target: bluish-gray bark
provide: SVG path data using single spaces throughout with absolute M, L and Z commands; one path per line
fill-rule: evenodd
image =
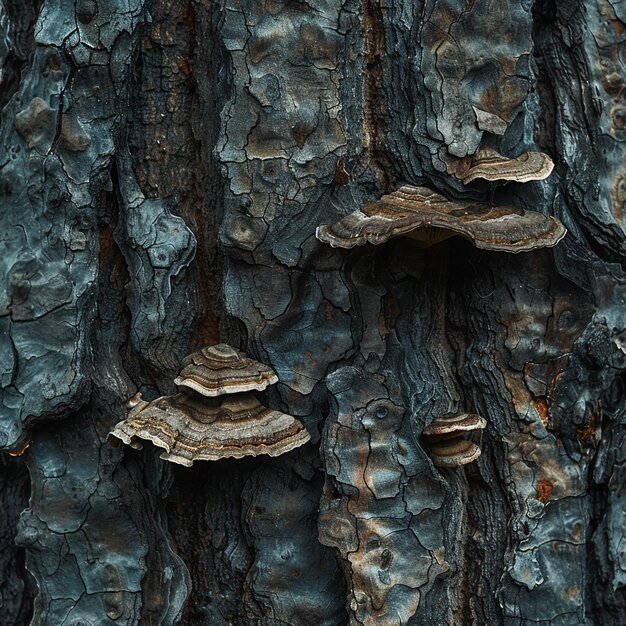
M 0 623 L 37 626 L 123 624 L 142 626 L 484 624 L 616 625 L 626 622 L 625 499 L 626 221 L 626 2 L 602 0 L 469 1 L 453 0 L 0 0 L 0 447 Z M 173 378 L 184 355 L 222 340 L 275 368 L 280 382 L 263 394 L 270 405 L 304 421 L 312 442 L 281 457 L 201 462 L 188 469 L 161 461 L 155 448 L 112 448 L 106 437 L 137 390 L 148 400 L 174 391 Z M 316 226 L 336 220 L 403 184 L 429 186 L 452 198 L 509 204 L 557 217 L 569 231 L 558 247 L 515 255 L 478 250 L 458 237 L 425 249 L 407 238 L 348 250 L 334 249 L 315 239 Z M 435 467 L 421 433 L 437 416 L 468 412 L 487 418 L 479 460 L 460 469 Z M 537 148 L 553 157 L 555 170 L 545 181 L 463 185 L 458 168 L 482 144 L 511 157 Z

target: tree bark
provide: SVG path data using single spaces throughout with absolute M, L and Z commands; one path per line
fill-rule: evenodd
M 513 625 L 626 624 L 626 408 L 624 392 L 626 365 L 626 3 L 616 0 L 387 0 L 0 0 L 0 333 L 0 623 L 21 626 L 134 625 L 138 626 L 491 624 Z M 200 462 L 188 469 L 160 460 L 158 448 L 111 447 L 106 438 L 137 390 L 148 400 L 174 392 L 173 380 L 185 354 L 217 342 L 229 343 L 276 369 L 280 382 L 264 392 L 268 404 L 305 422 L 312 442 L 283 456 Z M 424 250 L 406 237 L 344 251 L 317 241 L 315 231 L 404 184 L 428 186 L 451 198 L 516 206 L 560 219 L 569 233 L 555 248 L 515 254 L 478 250 L 458 236 Z M 531 149 L 549 153 L 556 167 L 546 180 L 502 185 L 464 184 L 454 175 L 457 164 L 487 143 L 511 158 Z M 487 418 L 479 460 L 458 469 L 435 467 L 421 433 L 437 416 L 468 412 Z

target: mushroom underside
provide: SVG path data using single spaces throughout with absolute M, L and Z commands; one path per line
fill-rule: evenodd
M 430 444 L 430 455 L 435 466 L 442 467 L 457 467 L 468 464 L 478 459 L 481 455 L 481 451 L 478 445 L 469 440 L 462 437 L 458 437 L 449 439 Z
M 472 413 L 463 413 L 461 414 L 444 416 L 436 418 L 427 426 L 423 429 L 422 434 L 431 458 L 435 466 L 442 467 L 458 467 L 473 462 L 481 456 L 481 450 L 470 438 L 474 432 L 481 432 L 488 424 L 482 416 Z

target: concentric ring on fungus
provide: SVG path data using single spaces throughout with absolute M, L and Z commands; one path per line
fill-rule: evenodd
M 482 145 L 473 156 L 467 169 L 459 177 L 465 185 L 478 178 L 490 181 L 506 181 L 527 182 L 535 180 L 542 180 L 548 177 L 553 170 L 554 164 L 551 158 L 543 152 L 526 152 L 514 158 L 505 157 L 493 149 Z
M 483 430 L 487 424 L 485 419 L 481 415 L 470 413 L 461 414 L 438 417 L 422 430 L 422 434 L 427 444 L 430 456 L 434 464 L 439 467 L 458 467 L 477 460 L 481 454 L 480 448 L 464 436 L 474 431 Z
M 183 368 L 174 381 L 177 386 L 189 388 L 207 397 L 214 397 L 226 394 L 245 392 L 255 390 L 262 391 L 268 386 L 279 381 L 275 372 L 269 366 L 249 358 L 242 352 L 226 344 L 218 344 L 203 349 L 190 355 L 183 360 L 182 364 Z
M 127 419 L 117 424 L 111 435 L 136 448 L 140 448 L 142 438 L 167 451 L 160 455 L 162 459 L 188 466 L 199 460 L 217 460 L 229 457 L 237 458 L 262 455 L 279 456 L 307 442 L 311 438 L 303 424 L 292 416 L 263 406 L 252 394 L 227 395 L 222 399 L 209 399 L 186 392 L 170 396 L 163 396 L 132 412 Z
M 251 359 L 241 352 L 225 344 L 219 344 L 201 350 L 184 359 L 182 372 L 175 380 L 181 391 L 173 396 L 163 396 L 147 403 L 138 393 L 128 401 L 129 416 L 117 424 L 110 434 L 111 442 L 118 440 L 140 450 L 143 439 L 165 449 L 160 458 L 187 466 L 198 460 L 216 460 L 229 457 L 237 458 L 261 455 L 278 456 L 306 443 L 311 438 L 303 423 L 292 416 L 264 406 L 251 391 L 264 389 L 279 379 L 270 367 Z
M 379 201 L 367 203 L 362 207 L 333 224 L 323 224 L 316 229 L 316 238 L 334 247 L 351 248 L 369 243 L 378 245 L 398 236 L 410 237 L 427 247 L 459 234 L 481 249 L 517 253 L 556 245 L 566 234 L 566 229 L 556 218 L 507 205 L 491 205 L 464 200 L 451 200 L 428 188 L 405 185 L 390 194 L 383 196 Z

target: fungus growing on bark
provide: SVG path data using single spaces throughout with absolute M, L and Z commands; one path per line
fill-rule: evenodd
M 428 446 L 433 464 L 439 467 L 457 467 L 474 461 L 480 457 L 481 451 L 477 445 L 463 436 L 474 431 L 483 430 L 486 426 L 486 420 L 478 414 L 461 414 L 436 418 L 433 422 L 424 428 L 422 432 Z
M 554 168 L 554 163 L 547 154 L 540 152 L 526 152 L 515 158 L 510 159 L 502 155 L 492 148 L 481 146 L 469 161 L 469 167 L 464 171 L 459 172 L 458 176 L 465 185 L 478 178 L 484 179 L 488 181 L 496 181 L 503 180 L 507 181 L 526 182 L 534 180 L 542 180 L 548 177 Z
M 228 457 L 256 456 L 263 454 L 278 456 L 306 443 L 311 438 L 303 424 L 291 416 L 265 407 L 251 394 L 228 395 L 223 398 L 209 399 L 200 395 L 185 391 L 173 396 L 165 396 L 132 410 L 127 419 L 117 424 L 111 435 L 136 448 L 141 448 L 141 439 L 149 441 L 166 450 L 160 458 L 187 466 L 198 460 L 216 460 Z
M 471 441 L 461 438 L 456 438 L 449 440 L 445 440 L 432 444 L 430 448 L 430 455 L 434 465 L 438 467 L 458 467 L 472 462 L 478 459 L 481 455 L 481 451 L 479 447 Z
M 130 411 L 126 419 L 118 423 L 110 434 L 110 440 L 119 440 L 137 449 L 142 447 L 142 440 L 147 440 L 166 450 L 160 458 L 187 466 L 198 460 L 216 460 L 229 457 L 257 456 L 263 454 L 278 456 L 306 443 L 311 438 L 304 425 L 294 417 L 263 406 L 251 392 L 242 390 L 262 389 L 277 381 L 277 376 L 269 367 L 250 359 L 240 352 L 223 343 L 192 354 L 183 361 L 184 368 L 175 382 L 181 387 L 180 393 L 172 396 L 162 396 L 150 402 L 144 401 L 138 393 L 126 404 Z
M 333 247 L 350 248 L 367 243 L 381 244 L 396 236 L 408 236 L 425 245 L 432 245 L 455 235 L 461 235 L 473 243 L 477 248 L 515 253 L 556 245 L 566 234 L 566 228 L 555 218 L 507 205 L 497 206 L 457 200 L 449 200 L 440 194 L 428 188 L 405 185 L 392 193 L 382 197 L 379 201 L 366 204 L 361 208 L 333 224 L 325 224 L 318 227 L 316 233 L 317 238 Z
M 448 435 L 454 433 L 482 430 L 486 427 L 487 423 L 483 417 L 477 414 L 461 414 L 441 417 L 437 418 L 422 430 L 422 434 L 426 436 L 435 436 Z
M 126 404 L 127 409 L 133 409 L 142 403 L 144 406 L 148 403 L 142 399 L 142 395 L 139 391 L 138 393 L 128 400 Z
M 256 390 L 264 390 L 267 386 L 278 382 L 278 377 L 270 367 L 249 358 L 239 351 L 226 344 L 220 344 L 207 347 L 186 357 L 182 363 L 183 369 L 173 382 L 179 386 L 188 387 L 205 396 L 214 397 L 221 395 Z

